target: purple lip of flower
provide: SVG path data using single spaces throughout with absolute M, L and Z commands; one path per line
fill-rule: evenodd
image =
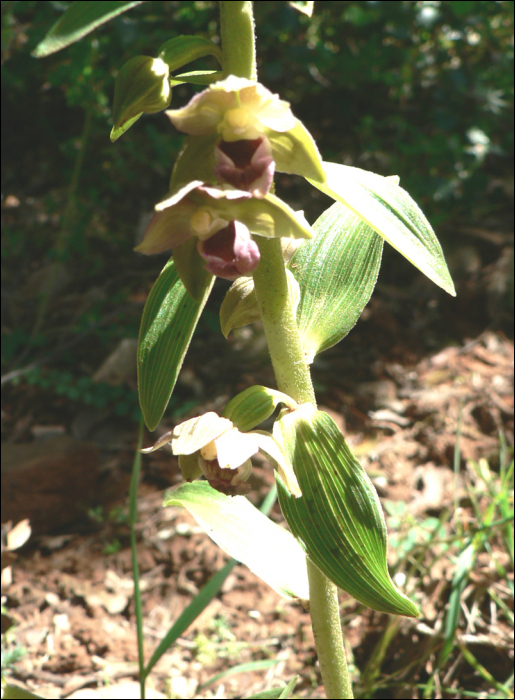
M 259 249 L 257 245 L 252 239 L 246 226 L 237 221 L 233 221 L 226 227 L 222 229 L 209 238 L 203 241 L 199 240 L 197 244 L 197 250 L 206 263 L 205 268 L 214 275 L 233 281 L 239 277 L 251 273 L 257 267 L 260 257 Z
M 231 483 L 236 475 L 238 471 L 228 468 L 221 468 L 217 459 L 213 460 L 204 460 L 203 472 L 211 487 L 220 492 L 230 496 L 239 495 L 244 495 L 250 492 L 252 486 L 245 481 L 233 484 Z
M 222 140 L 215 149 L 215 176 L 220 180 L 228 183 L 239 190 L 248 191 L 255 196 L 262 196 L 268 193 L 273 179 L 275 168 L 275 162 L 273 158 L 270 144 L 266 136 L 255 139 L 246 139 L 229 142 Z

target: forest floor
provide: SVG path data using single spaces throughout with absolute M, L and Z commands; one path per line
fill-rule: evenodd
M 469 539 L 488 518 L 499 521 L 499 494 L 511 487 L 503 480 L 513 439 L 513 343 L 500 333 L 488 331 L 468 341 L 424 354 L 411 333 L 395 344 L 379 328 L 390 321 L 377 309 L 358 328 L 356 341 L 328 350 L 313 366 L 321 408 L 333 415 L 376 486 L 386 514 L 390 535 L 389 562 L 395 582 L 412 594 L 422 610 L 420 619 L 396 619 L 364 608 L 342 592 L 340 598 L 350 664 L 360 697 L 510 697 L 503 693 L 491 695 L 512 673 L 513 568 L 501 525 L 495 525 L 474 549 L 461 598 L 461 610 L 446 663 L 438 663 L 457 566 Z M 83 440 L 59 453 L 70 473 L 91 469 L 91 462 L 76 456 L 95 444 L 97 501 L 86 518 L 72 526 L 50 527 L 48 513 L 35 515 L 36 530 L 3 578 L 3 611 L 13 620 L 3 649 L 7 676 L 46 698 L 139 698 L 136 636 L 126 495 L 137 431 L 129 421 L 104 417 L 101 426 L 90 420 L 88 431 L 76 427 L 86 420 L 62 402 L 50 413 L 34 404 L 34 388 L 22 383 L 6 392 L 4 410 L 5 445 L 15 450 L 28 434 L 43 460 L 69 433 Z M 281 597 L 240 564 L 227 578 L 220 593 L 152 669 L 147 697 L 204 698 L 244 697 L 282 685 L 298 674 L 295 697 L 324 698 L 308 613 L 299 604 Z M 181 482 L 176 459 L 163 449 L 144 458 L 144 477 L 139 489 L 138 557 L 141 575 L 146 659 L 204 583 L 229 559 L 182 509 L 161 507 L 166 488 Z M 215 347 L 193 344 L 194 361 L 185 368 L 181 383 L 202 399 L 185 417 L 222 408 L 231 389 L 223 380 L 239 363 L 247 369 L 236 382 L 236 390 L 258 382 L 273 385 L 259 329 L 237 332 L 227 358 Z M 272 469 L 263 460 L 254 466 L 250 499 L 259 505 L 273 482 Z M 75 486 L 57 478 L 55 503 L 48 483 L 40 495 L 56 514 Z M 232 666 L 259 661 L 250 671 L 230 674 Z M 284 523 L 277 504 L 270 515 L 277 522 Z M 181 421 L 170 419 L 162 431 Z

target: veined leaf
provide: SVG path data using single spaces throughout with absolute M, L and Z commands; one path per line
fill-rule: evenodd
M 212 55 L 216 57 L 221 66 L 222 64 L 222 52 L 220 48 L 210 40 L 198 36 L 182 35 L 170 39 L 161 46 L 158 56 L 169 66 L 170 71 L 174 71 L 191 62 L 207 55 Z
M 228 554 L 246 565 L 257 575 L 281 595 L 308 600 L 309 590 L 305 553 L 301 546 L 289 532 L 275 524 L 259 511 L 243 496 L 227 496 L 213 489 L 204 480 L 182 485 L 165 496 L 164 506 L 184 506 L 214 541 Z
M 326 194 L 349 208 L 370 226 L 399 252 L 432 281 L 455 297 L 455 289 L 446 264 L 440 244 L 431 226 L 418 206 L 406 191 L 398 185 L 394 178 L 385 177 L 356 168 L 333 163 L 323 162 L 327 180 L 324 184 L 310 179 L 311 184 Z
M 71 5 L 38 45 L 31 55 L 39 58 L 44 57 L 56 52 L 78 41 L 98 27 L 135 6 L 142 4 L 142 0 L 127 2 L 97 0 L 96 2 L 78 0 Z
M 289 266 L 300 286 L 301 300 L 297 310 L 297 323 L 308 362 L 312 362 L 315 355 L 339 342 L 354 326 L 370 298 L 376 282 L 381 262 L 383 239 L 359 217 L 341 203 L 336 203 L 319 217 L 313 226 L 315 237 L 301 246 L 292 257 Z
M 274 435 L 291 459 L 303 495 L 299 498 L 292 497 L 277 475 L 279 501 L 284 515 L 293 533 L 305 544 L 308 555 L 322 572 L 338 586 L 366 605 L 378 611 L 417 617 L 419 613 L 415 605 L 393 585 L 387 567 L 387 535 L 385 522 L 378 497 L 368 475 L 352 454 L 337 426 L 327 413 L 317 411 L 309 404 L 305 404 L 296 411 L 283 414 L 274 426 Z
M 154 430 L 164 413 L 172 392 L 186 352 L 191 341 L 192 336 L 215 279 L 207 280 L 205 289 L 200 301 L 195 301 L 189 296 L 176 271 L 172 258 L 163 269 L 150 293 L 144 308 L 140 329 L 138 344 L 138 374 L 139 398 L 146 425 L 150 430 Z

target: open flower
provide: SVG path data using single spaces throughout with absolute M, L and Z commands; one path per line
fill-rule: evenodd
M 270 194 L 260 199 L 254 199 L 249 192 L 230 189 L 224 190 L 204 185 L 201 181 L 193 181 L 173 195 L 156 206 L 157 212 L 148 225 L 143 240 L 136 250 L 145 254 L 159 253 L 174 248 L 174 257 L 177 263 L 181 255 L 181 247 L 188 245 L 189 240 L 196 240 L 196 250 L 205 263 L 205 268 L 213 274 L 231 280 L 252 273 L 259 261 L 259 249 L 250 234 L 272 237 L 308 238 L 312 236 L 311 228 L 300 212 L 295 212 L 278 198 Z M 183 279 L 187 274 L 178 263 L 177 270 L 187 289 L 191 280 Z
M 280 475 L 283 482 L 294 496 L 300 496 L 301 492 L 291 464 L 272 435 L 260 430 L 242 432 L 236 428 L 231 420 L 219 416 L 213 412 L 208 412 L 203 415 L 189 420 L 177 426 L 171 431 L 165 434 L 151 447 L 141 450 L 144 453 L 152 452 L 170 443 L 174 455 L 178 455 L 181 473 L 186 481 L 191 481 L 203 475 L 216 490 L 231 496 L 244 494 L 250 492 L 250 486 L 247 482 L 252 470 L 251 457 L 260 450 L 268 457 Z
M 263 196 L 269 191 L 275 170 L 301 175 L 324 183 L 325 177 L 320 156 L 312 138 L 300 121 L 292 114 L 289 103 L 282 100 L 259 83 L 230 75 L 226 80 L 215 83 L 192 99 L 184 108 L 165 112 L 176 128 L 193 136 L 211 136 L 203 141 L 204 155 L 198 163 L 198 148 L 194 148 L 197 162 L 192 158 L 191 166 L 203 169 L 205 162 L 211 160 L 214 148 L 214 176 L 238 189 L 249 191 L 255 196 Z

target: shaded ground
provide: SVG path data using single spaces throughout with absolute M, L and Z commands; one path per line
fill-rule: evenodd
M 388 330 L 388 313 L 379 300 L 345 342 L 320 356 L 313 369 L 322 408 L 331 412 L 375 484 L 387 513 L 390 533 L 390 562 L 396 583 L 414 595 L 423 612 L 420 620 L 396 619 L 363 608 L 341 593 L 342 612 L 355 679 L 362 675 L 357 697 L 422 697 L 415 684 L 426 685 L 435 668 L 460 543 L 491 505 L 490 493 L 502 467 L 499 436 L 513 446 L 513 344 L 500 333 L 486 332 L 478 338 L 425 355 L 419 334 L 407 328 L 399 343 L 393 342 L 397 328 Z M 128 532 L 124 501 L 136 435 L 129 422 L 107 416 L 100 425 L 94 421 L 79 437 L 98 451 L 94 500 L 90 503 L 89 518 L 30 539 L 14 566 L 12 583 L 5 587 L 3 602 L 14 622 L 7 649 L 26 648 L 26 654 L 10 668 L 9 675 L 48 698 L 137 697 L 137 656 Z M 243 697 L 280 685 L 298 673 L 297 697 L 323 697 L 308 615 L 299 604 L 282 599 L 243 566 L 237 566 L 226 582 L 221 593 L 155 668 L 150 677 L 158 697 Z M 145 640 L 147 658 L 176 618 L 227 557 L 213 544 L 184 510 L 161 507 L 164 489 L 181 481 L 175 458 L 163 450 L 146 457 L 139 501 L 138 554 L 142 578 Z M 508 678 L 513 664 L 512 628 L 509 623 L 513 600 L 507 581 L 514 582 L 510 559 L 500 533 L 493 530 L 486 549 L 480 548 L 462 599 L 462 615 L 457 638 L 498 682 Z M 200 341 L 192 346 L 193 361 L 185 368 L 179 389 L 184 399 L 196 395 L 198 406 L 175 422 L 207 410 L 219 410 L 232 393 L 254 383 L 273 385 L 259 327 L 242 328 L 223 355 L 221 340 L 208 347 Z M 23 383 L 5 392 L 4 433 L 13 449 L 19 436 L 31 435 L 43 456 L 49 441 L 42 441 L 45 407 L 31 404 L 33 388 Z M 466 697 L 461 693 L 492 690 L 492 684 L 469 663 L 458 645 L 430 697 Z M 77 418 L 66 405 L 53 407 L 54 426 L 45 425 L 52 441 L 77 432 Z M 250 499 L 260 504 L 273 480 L 271 469 L 263 462 L 255 464 Z M 246 661 L 277 660 L 270 668 L 226 677 L 204 686 L 216 673 Z M 449 545 L 437 544 L 461 529 L 463 537 Z M 457 438 L 459 476 L 452 472 Z M 68 475 L 79 464 L 71 452 L 64 451 L 72 461 Z M 277 505 L 271 517 L 283 522 Z M 66 500 L 67 485 L 64 479 L 61 496 Z M 31 416 L 20 427 L 22 415 Z

